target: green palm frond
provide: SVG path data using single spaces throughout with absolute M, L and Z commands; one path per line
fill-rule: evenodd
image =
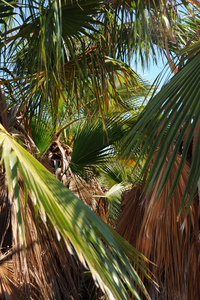
M 52 123 L 51 125 L 51 120 L 49 120 L 48 115 L 44 117 L 39 121 L 35 118 L 33 117 L 31 120 L 30 128 L 31 130 L 32 138 L 37 147 L 39 151 L 38 155 L 41 155 L 45 153 L 50 146 L 55 136 L 54 127 Z
M 98 40 L 93 33 L 97 31 L 99 26 L 103 26 L 100 21 L 95 19 L 94 16 L 100 14 L 102 7 L 101 1 L 95 0 L 89 1 L 66 1 L 61 3 L 52 1 L 45 3 L 36 3 L 34 7 L 30 6 L 29 1 L 24 3 L 30 14 L 21 26 L 16 27 L 16 31 L 12 30 L 1 46 L 7 45 L 7 72 L 4 68 L 5 75 L 5 79 L 4 83 L 10 86 L 16 101 L 21 104 L 18 109 L 26 111 L 24 115 L 31 117 L 42 113 L 47 102 L 52 108 L 54 123 L 57 124 L 58 105 L 60 97 L 66 102 L 67 108 L 67 112 L 73 114 L 73 110 L 84 110 L 86 115 L 92 111 L 103 115 L 105 109 L 118 105 L 128 109 L 128 101 L 124 101 L 125 98 L 145 96 L 148 91 L 148 87 L 135 72 L 124 63 L 109 57 L 105 57 L 104 49 L 98 46 Z M 23 7 L 19 15 L 21 18 L 23 15 Z M 42 11 L 43 17 L 39 16 Z M 71 12 L 73 9 L 73 19 Z M 14 67 L 12 61 L 15 60 Z
M 136 66 L 139 61 L 143 68 L 148 68 L 149 64 L 152 60 L 156 63 L 160 63 L 157 59 L 159 54 L 160 58 L 164 56 L 173 55 L 173 51 L 178 51 L 181 47 L 180 38 L 187 39 L 187 33 L 181 32 L 177 27 L 177 25 L 180 21 L 183 10 L 189 18 L 193 14 L 191 8 L 195 8 L 197 2 L 184 0 L 180 1 L 153 1 L 149 0 L 145 1 L 136 0 L 132 1 L 125 1 L 112 0 L 104 9 L 104 14 L 102 14 L 100 19 L 104 25 L 101 28 L 102 35 L 101 42 L 103 47 L 108 55 L 118 59 L 120 59 L 129 63 L 134 59 Z
M 6 19 L 8 19 L 8 18 L 13 16 L 15 14 L 14 9 L 16 8 L 17 4 L 18 1 L 14 0 L 5 0 L 7 1 L 2 0 L 0 3 L 0 24 L 4 24 L 6 27 Z M 7 29 L 6 30 L 7 32 Z
M 107 207 L 108 205 L 107 212 L 107 217 L 109 224 L 111 224 L 115 227 L 117 219 L 118 219 L 120 213 L 120 209 L 122 194 L 130 188 L 130 185 L 125 185 L 122 183 L 120 183 L 113 186 L 113 187 L 106 192 L 104 196 L 106 197 L 107 201 Z
M 21 90 L 26 90 L 26 94 L 29 99 L 37 88 L 41 88 L 43 82 L 43 101 L 51 98 L 55 98 L 56 94 L 52 88 L 52 79 L 54 86 L 61 85 L 61 72 L 63 73 L 64 62 L 74 59 L 76 64 L 79 65 L 75 57 L 85 50 L 85 46 L 79 41 L 88 26 L 92 27 L 92 25 L 95 21 L 93 16 L 96 12 L 96 7 L 99 1 L 79 1 L 79 3 L 70 1 L 63 2 L 62 4 L 58 1 L 42 1 L 36 2 L 33 8 L 27 0 L 25 3 L 19 3 L 20 9 L 17 10 L 18 18 L 23 20 L 22 25 L 12 29 L 1 44 L 1 48 L 7 45 L 6 54 L 6 68 L 16 76 L 24 78 L 17 82 L 22 85 Z M 43 78 L 40 77 L 42 71 L 45 78 L 45 84 Z M 23 77 L 29 75 L 29 82 Z M 71 14 L 72 10 L 79 13 Z M 13 60 L 15 60 L 14 69 L 13 68 Z M 19 88 L 17 85 L 16 89 L 19 93 Z M 27 84 L 31 81 L 31 87 Z M 56 110 L 56 103 L 53 108 Z M 27 16 L 24 21 L 23 16 Z M 93 39 L 92 34 L 89 39 Z M 65 20 L 69 18 L 69 22 Z M 10 79 L 10 75 L 6 78 Z M 76 24 L 79 24 L 78 29 Z M 62 88 L 58 91 L 61 92 Z
M 94 35 L 89 33 L 89 28 L 92 33 L 96 30 L 94 26 L 97 22 L 93 16 L 99 12 L 99 0 L 83 1 L 67 1 L 61 2 L 48 0 L 50 1 L 36 1 L 35 5 L 31 6 L 30 1 L 27 3 L 19 3 L 20 10 L 17 11 L 18 17 L 22 19 L 22 25 L 12 29 L 1 46 L 7 45 L 8 50 L 7 51 L 8 57 L 11 61 L 19 51 L 18 57 L 19 61 L 16 71 L 20 72 L 23 70 L 31 74 L 45 70 L 47 73 L 52 70 L 59 70 L 66 60 L 68 61 L 75 58 L 88 47 L 85 43 L 87 44 L 89 40 L 94 40 Z M 90 37 L 85 42 L 83 38 L 86 34 Z M 25 15 L 27 19 L 23 19 Z
M 69 117 L 78 112 L 84 115 L 99 114 L 103 115 L 109 109 L 130 109 L 136 101 L 141 102 L 141 98 L 147 95 L 149 91 L 149 84 L 141 79 L 129 66 L 124 63 L 117 60 L 106 57 L 101 53 L 101 49 L 93 48 L 76 58 L 77 62 L 73 60 L 65 63 L 59 73 L 53 69 L 47 75 L 45 71 L 41 71 L 40 74 L 35 73 L 34 75 L 18 76 L 12 74 L 12 79 L 1 81 L 12 89 L 12 95 L 19 104 L 19 110 L 26 108 L 25 116 L 29 114 L 29 119 L 34 115 L 41 115 L 41 113 L 47 106 L 51 108 L 55 125 L 59 119 L 59 103 L 64 101 L 66 105 L 66 117 Z M 8 76 L 11 76 L 10 72 L 7 70 Z
M 197 187 L 197 183 L 200 175 L 200 159 L 199 161 L 200 131 L 199 125 L 200 117 L 200 104 L 199 100 L 200 94 L 199 88 L 200 70 L 200 61 L 199 44 L 186 49 L 182 52 L 186 53 L 185 60 L 185 66 L 171 79 L 169 83 L 164 86 L 158 94 L 151 99 L 141 114 L 136 124 L 124 141 L 131 139 L 129 145 L 124 152 L 127 156 L 131 152 L 130 157 L 143 141 L 142 149 L 140 153 L 140 158 L 144 157 L 146 151 L 149 144 L 152 144 L 146 162 L 143 169 L 143 175 L 152 159 L 154 164 L 151 167 L 147 182 L 149 190 L 157 179 L 160 171 L 167 155 L 171 156 L 159 190 L 158 197 L 167 181 L 177 154 L 181 150 L 182 154 L 181 159 L 168 200 L 171 198 L 180 178 L 181 171 L 188 156 L 189 148 L 193 142 L 193 150 L 191 166 L 189 177 L 180 209 L 182 209 L 187 202 L 187 212 Z M 148 136 L 147 131 L 151 133 Z M 194 134 L 196 137 L 194 140 Z
M 139 59 L 143 67 L 148 66 L 151 57 L 156 62 L 157 60 L 156 55 L 157 49 L 161 54 L 163 53 L 164 39 L 164 29 L 162 17 L 162 12 L 164 4 L 164 1 L 142 1 L 136 0 L 134 1 L 110 1 L 110 5 L 106 6 L 102 21 L 106 26 L 102 27 L 102 34 L 106 39 L 102 38 L 102 45 L 110 56 L 126 61 L 130 63 L 131 60 L 134 56 L 136 65 Z
M 18 215 L 19 232 L 23 242 L 25 233 L 22 230 L 22 218 L 20 208 L 18 201 L 19 196 L 18 183 L 18 171 L 21 175 L 25 185 L 37 208 L 43 212 L 45 211 L 52 224 L 58 233 L 59 240 L 59 231 L 68 245 L 67 239 L 69 238 L 79 258 L 90 270 L 94 279 L 98 282 L 102 290 L 106 292 L 110 298 L 114 297 L 117 299 L 128 299 L 129 297 L 123 282 L 134 296 L 139 299 L 139 295 L 134 285 L 133 280 L 142 291 L 147 298 L 149 298 L 144 286 L 129 261 L 128 257 L 134 261 L 148 277 L 145 266 L 142 261 L 146 259 L 140 254 L 116 233 L 112 230 L 96 215 L 88 208 L 35 159 L 8 134 L 2 126 L 0 128 L 0 143 L 2 148 L 1 159 L 5 167 L 10 198 L 13 192 Z
M 82 71 L 81 73 L 74 60 L 68 62 L 65 65 L 65 87 L 67 93 L 67 97 L 69 105 L 74 102 L 74 98 L 77 98 L 79 106 L 78 108 L 79 112 L 83 108 L 86 115 L 92 111 L 92 114 L 96 112 L 102 114 L 104 112 L 117 107 L 122 108 L 129 108 L 125 100 L 126 98 L 135 97 L 143 97 L 148 93 L 149 89 L 148 83 L 144 81 L 126 64 L 120 61 L 111 58 L 104 55 L 101 48 L 90 48 L 86 53 L 84 53 L 76 58 Z
M 103 166 L 100 166 L 99 171 L 100 173 L 99 178 L 99 182 L 100 180 L 102 186 L 104 186 L 108 189 L 112 188 L 113 185 L 120 184 L 124 184 L 124 185 L 133 183 L 134 182 L 139 182 L 140 178 L 141 166 L 137 166 L 137 169 L 134 168 L 137 160 L 137 158 L 130 160 L 127 164 L 126 160 L 121 159 L 121 158 L 118 151 L 121 147 L 121 142 L 119 142 L 117 146 L 115 144 L 116 150 L 116 154 L 113 160 L 107 161 L 106 162 Z
M 88 121 L 84 122 L 78 129 L 76 134 L 74 138 L 73 149 L 71 155 L 71 159 L 70 166 L 73 171 L 80 171 L 88 167 L 92 167 L 97 166 L 104 163 L 108 158 L 112 159 L 113 154 L 114 150 L 114 144 L 121 139 L 121 136 L 125 133 L 126 129 L 124 126 L 124 120 L 120 117 L 113 116 L 102 121 L 101 119 L 92 122 L 88 124 Z
M 194 18 L 190 15 L 192 14 L 183 13 L 183 11 L 180 15 L 180 19 L 176 21 L 175 28 L 176 36 L 180 45 L 185 46 L 183 47 L 190 46 L 188 45 L 195 43 L 193 42 L 198 42 L 198 34 L 197 30 L 198 26 L 200 29 L 200 14 L 199 12 L 195 13 L 195 21 Z
M 101 180 L 103 180 L 103 184 L 109 189 L 114 185 L 124 183 L 128 180 L 127 179 L 126 172 L 125 172 L 123 163 L 120 164 L 119 160 L 112 162 L 106 162 L 106 164 L 100 169 L 101 173 Z

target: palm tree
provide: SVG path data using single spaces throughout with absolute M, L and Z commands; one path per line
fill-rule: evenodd
M 141 235 L 150 231 L 144 225 L 151 211 L 151 224 L 155 224 L 162 215 L 166 203 L 176 191 L 181 178 L 181 192 L 178 197 L 180 201 L 168 209 L 177 217 L 181 200 L 184 204 L 189 191 L 188 209 L 195 211 L 194 197 L 199 176 L 198 144 L 199 120 L 198 88 L 198 72 L 195 67 L 198 63 L 198 16 L 186 5 L 191 17 L 189 21 L 194 34 L 190 31 L 184 34 L 183 30 L 186 23 L 182 22 L 178 13 L 176 1 L 80 1 L 3 1 L 0 12 L 4 28 L 2 35 L 2 83 L 7 94 L 5 103 L 2 86 L 1 101 L 1 141 L 3 166 L 1 170 L 2 190 L 1 211 L 3 223 L 2 237 L 1 292 L 3 296 L 42 298 L 81 298 L 86 286 L 86 269 L 90 269 L 94 282 L 111 298 L 128 299 L 128 290 L 139 299 L 139 294 L 133 283 L 132 278 L 147 298 L 147 293 L 142 283 L 129 262 L 128 256 L 142 275 L 149 279 L 148 271 L 142 261 L 146 259 L 106 225 L 69 190 L 73 190 L 79 198 L 95 209 L 93 193 L 102 193 L 95 175 L 96 166 L 113 159 L 114 149 L 118 149 L 123 135 L 124 157 L 139 156 L 139 162 L 143 167 L 139 188 L 134 187 L 133 194 L 141 200 L 140 194 L 144 195 L 144 185 L 150 183 L 147 193 L 136 216 L 145 218 L 135 218 L 128 233 L 139 232 L 132 240 L 120 229 L 127 228 L 128 217 L 118 231 L 150 259 L 158 264 L 160 268 L 152 269 L 161 284 L 168 285 L 166 278 L 175 273 L 169 272 L 161 254 L 155 262 L 156 252 L 152 253 Z M 127 65 L 133 57 L 139 57 L 144 67 L 148 65 L 151 55 L 156 63 L 156 49 L 162 54 L 167 56 L 171 69 L 177 73 L 165 87 L 144 106 L 137 107 L 138 121 L 131 102 L 148 93 L 147 87 Z M 197 216 L 191 216 L 192 232 L 188 231 L 188 239 L 194 242 L 184 251 L 196 259 L 195 235 L 198 231 Z M 185 162 L 193 135 L 193 159 L 191 165 Z M 187 46 L 179 52 L 180 62 L 176 66 L 171 56 L 179 50 L 182 44 Z M 172 187 L 171 192 L 165 192 L 169 175 L 174 173 Z M 160 195 L 160 189 L 163 199 L 160 212 L 153 201 Z M 177 280 L 191 268 L 186 269 L 183 260 L 178 261 L 183 267 Z M 198 293 L 197 288 L 191 291 L 191 286 L 186 288 L 195 298 Z M 155 289 L 151 285 L 147 290 L 157 297 Z M 40 164 L 38 159 L 57 177 L 59 181 Z M 130 215 L 132 205 L 127 201 L 126 209 Z M 197 76 L 192 86 L 191 75 L 195 71 Z M 155 239 L 155 249 L 159 251 L 159 239 Z M 197 1 L 187 1 L 198 9 Z M 173 266 L 172 255 L 167 255 L 169 262 Z M 163 227 L 172 218 L 164 218 Z M 130 199 L 131 203 L 138 208 L 138 203 Z M 99 119 L 88 125 L 89 119 Z M 152 187 L 159 192 L 152 195 Z M 193 93 L 188 100 L 191 85 Z M 11 245 L 10 253 L 4 248 Z M 116 117 L 122 112 L 126 113 L 120 118 Z M 182 290 L 181 282 L 176 290 Z M 198 279 L 197 270 L 193 278 Z M 177 154 L 180 148 L 182 152 L 181 156 Z M 130 115 L 134 115 L 134 120 L 130 120 Z M 176 254 L 181 249 L 177 245 Z M 184 111 L 188 113 L 184 120 Z M 166 165 L 166 156 L 170 163 Z M 26 151 L 20 144 L 25 144 Z M 181 224 L 185 225 L 181 216 Z
M 2 166 L 1 171 L 1 221 L 1 278 L 0 285 L 2 298 L 7 298 L 76 299 L 83 297 L 87 291 L 87 280 L 100 287 L 95 292 L 97 297 L 103 293 L 110 298 L 127 299 L 129 290 L 138 299 L 139 295 L 133 281 L 148 296 L 146 289 L 128 259 L 134 260 L 149 279 L 148 271 L 144 263 L 147 259 L 131 246 L 96 216 L 83 202 L 95 210 L 93 193 L 102 192 L 95 179 L 88 168 L 103 162 L 112 151 L 110 147 L 116 142 L 123 129 L 113 117 L 106 119 L 105 115 L 112 106 L 115 111 L 127 110 L 129 106 L 122 98 L 125 89 L 136 96 L 145 95 L 146 89 L 139 77 L 124 63 L 106 56 L 93 32 L 97 32 L 100 23 L 92 16 L 104 11 L 101 1 L 60 1 L 34 1 L 6 1 L 1 4 L 1 16 L 4 28 L 1 47 L 2 51 L 1 121 L 0 136 Z M 81 132 L 85 139 L 89 131 L 91 138 L 92 128 L 97 142 L 91 151 L 89 164 L 77 148 L 77 143 L 81 141 Z M 88 129 L 80 123 L 94 117 L 99 119 Z M 77 126 L 79 134 L 72 137 L 73 131 Z M 69 145 L 71 139 L 73 151 Z M 7 96 L 4 99 L 4 89 Z M 92 162 L 91 152 L 94 158 Z

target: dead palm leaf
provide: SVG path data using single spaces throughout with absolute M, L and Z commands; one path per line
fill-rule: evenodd
M 165 206 L 176 174 L 180 163 L 181 157 L 177 155 L 169 178 L 161 193 L 160 197 L 155 201 L 164 175 L 171 157 L 167 157 L 157 180 L 150 193 L 146 193 L 144 185 L 134 187 L 131 191 L 124 195 L 122 203 L 122 212 L 118 220 L 117 227 L 117 231 L 155 264 L 150 269 L 157 279 L 161 290 L 158 292 L 150 286 L 147 287 L 152 299 L 198 299 L 200 296 L 199 282 L 200 278 L 198 258 L 200 246 L 199 241 L 199 227 L 198 222 L 200 214 L 198 200 L 196 193 L 187 217 L 183 214 L 178 218 L 179 209 L 187 182 L 190 170 L 190 165 L 186 162 L 181 173 L 180 180 L 174 192 L 170 205 Z

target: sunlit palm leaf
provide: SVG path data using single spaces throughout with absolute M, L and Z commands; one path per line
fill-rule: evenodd
M 105 224 L 88 208 L 65 187 L 35 159 L 8 134 L 1 125 L 0 142 L 3 150 L 2 157 L 7 166 L 6 173 L 8 180 L 8 186 L 10 191 L 12 190 L 11 183 L 15 179 L 16 175 L 10 172 L 10 154 L 15 160 L 14 168 L 18 169 L 30 194 L 36 199 L 36 204 L 41 211 L 45 211 L 55 229 L 59 230 L 65 241 L 69 238 L 76 251 L 79 258 L 83 263 L 85 261 L 91 271 L 94 279 L 98 282 L 100 286 L 110 297 L 114 296 L 118 299 L 128 299 L 128 295 L 123 283 L 123 281 L 138 300 L 139 296 L 135 288 L 132 280 L 134 280 L 142 291 L 148 297 L 147 293 L 137 274 L 132 267 L 126 255 L 128 255 L 145 272 L 144 266 L 141 263 L 142 256 L 133 248 L 123 240 L 112 230 Z M 109 246 L 109 252 L 104 242 Z
M 143 67 L 148 65 L 151 56 L 156 62 L 156 50 L 163 51 L 164 39 L 164 28 L 162 18 L 162 8 L 165 4 L 161 1 L 121 1 L 115 0 L 117 1 L 110 1 L 110 6 L 106 7 L 104 17 L 103 19 L 106 26 L 102 28 L 103 34 L 109 42 L 102 40 L 103 45 L 107 50 L 110 56 L 130 62 L 134 56 L 136 65 L 139 59 Z M 120 23 L 117 21 L 120 20 Z
M 157 179 L 166 157 L 170 150 L 173 149 L 170 159 L 159 190 L 159 194 L 166 183 L 171 171 L 177 154 L 180 150 L 182 142 L 184 142 L 181 160 L 174 181 L 169 197 L 168 202 L 172 195 L 177 184 L 188 153 L 189 147 L 192 141 L 195 131 L 199 133 L 196 136 L 196 142 L 194 146 L 192 162 L 188 181 L 182 202 L 181 210 L 185 203 L 188 192 L 190 192 L 190 198 L 188 204 L 188 209 L 196 189 L 198 180 L 200 175 L 200 162 L 199 158 L 200 144 L 200 130 L 199 126 L 200 114 L 200 104 L 199 100 L 200 94 L 199 88 L 200 70 L 200 56 L 198 46 L 191 51 L 196 51 L 196 55 L 190 53 L 188 57 L 189 61 L 171 80 L 168 84 L 166 84 L 158 94 L 151 99 L 139 118 L 138 121 L 127 138 L 132 136 L 132 140 L 124 153 L 128 155 L 130 150 L 133 154 L 137 146 L 145 140 L 141 153 L 141 158 L 144 154 L 149 144 L 151 144 L 151 149 L 148 155 L 147 160 L 143 169 L 143 175 L 152 157 L 154 161 L 148 177 L 148 191 Z M 152 133 L 146 137 L 147 130 Z M 193 55 L 192 60 L 190 57 Z
M 179 24 L 180 18 L 180 12 L 185 11 L 189 17 L 193 14 L 191 8 L 192 6 L 197 8 L 198 1 L 190 1 L 184 0 L 180 1 L 148 0 L 144 1 L 136 0 L 133 1 L 113 0 L 105 7 L 104 14 L 101 15 L 101 20 L 104 25 L 102 28 L 102 35 L 104 36 L 101 41 L 104 49 L 106 49 L 108 55 L 131 63 L 133 58 L 136 65 L 140 62 L 143 68 L 147 68 L 152 60 L 156 63 L 159 63 L 158 59 L 158 55 L 162 56 L 165 55 L 171 60 L 170 55 L 172 54 L 171 50 L 174 51 L 180 49 L 182 42 L 180 45 L 180 37 L 187 40 L 187 35 L 177 29 L 177 21 Z
M 48 110 L 52 115 L 52 122 L 58 126 L 58 122 L 61 122 L 59 111 L 60 102 L 65 102 L 65 116 L 71 119 L 76 113 L 81 111 L 81 115 L 102 114 L 110 109 L 128 109 L 134 106 L 135 101 L 138 101 L 148 93 L 149 89 L 148 83 L 142 80 L 132 69 L 122 62 L 103 56 L 99 49 L 94 48 L 77 57 L 77 64 L 75 59 L 65 63 L 58 77 L 57 72 L 52 70 L 47 75 L 45 71 L 41 71 L 38 76 L 36 72 L 33 76 L 22 76 L 2 81 L 12 91 L 11 93 L 19 104 L 19 110 L 26 106 L 26 110 L 24 113 L 24 117 L 28 116 L 28 120 L 37 115 L 38 122 L 41 119 L 42 111 Z M 82 74 L 80 73 L 79 66 L 81 69 Z M 68 118 L 67 122 L 71 121 Z
M 195 21 L 194 18 L 190 15 L 192 14 L 183 13 L 183 11 L 180 15 L 180 19 L 177 19 L 177 23 L 176 21 L 175 26 L 176 37 L 178 42 L 181 47 L 185 46 L 185 47 L 190 45 L 191 44 L 195 43 L 193 42 L 198 42 L 198 34 L 197 29 L 199 25 L 200 28 L 200 13 L 195 13 Z

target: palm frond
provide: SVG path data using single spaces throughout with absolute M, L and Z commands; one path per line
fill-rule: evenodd
M 120 183 L 115 185 L 105 193 L 105 196 L 107 200 L 107 207 L 108 205 L 107 212 L 107 217 L 108 221 L 111 225 L 115 227 L 116 226 L 116 222 L 118 218 L 120 213 L 120 209 L 122 194 L 131 187 L 129 183 L 129 185 L 127 184 Z
M 103 121 L 100 119 L 91 123 L 85 122 L 79 128 L 75 136 L 73 146 L 73 150 L 71 155 L 71 159 L 70 166 L 73 171 L 80 171 L 88 167 L 97 166 L 107 161 L 109 156 L 112 157 L 114 149 L 113 147 L 115 143 L 121 139 L 121 137 L 126 130 L 126 127 L 124 127 L 124 119 L 116 116 L 109 117 Z
M 108 55 L 130 63 L 133 59 L 136 66 L 139 61 L 143 68 L 149 68 L 149 63 L 153 60 L 156 64 L 160 62 L 157 60 L 158 54 L 162 59 L 165 55 L 171 64 L 172 61 L 171 56 L 182 47 L 182 41 L 180 44 L 180 38 L 187 39 L 187 34 L 182 33 L 177 29 L 177 25 L 180 21 L 180 14 L 184 11 L 188 16 L 194 16 L 191 7 L 195 9 L 197 1 L 161 1 L 142 1 L 138 0 L 130 1 L 110 1 L 108 5 L 105 7 L 100 19 L 104 25 L 100 28 L 103 36 L 101 40 L 102 45 Z M 198 31 L 198 26 L 196 26 L 196 31 Z
M 12 183 L 14 183 L 15 199 L 18 195 L 17 182 L 18 178 L 16 170 L 19 171 L 30 194 L 35 203 L 37 208 L 43 212 L 45 211 L 54 228 L 57 228 L 59 238 L 59 231 L 67 244 L 68 237 L 71 242 L 81 262 L 86 263 L 92 273 L 93 277 L 98 283 L 103 291 L 107 293 L 109 297 L 114 297 L 118 299 L 128 299 L 128 295 L 123 283 L 124 282 L 133 295 L 139 299 L 139 295 L 132 281 L 133 279 L 148 299 L 148 294 L 145 288 L 134 269 L 132 267 L 126 255 L 133 259 L 136 263 L 146 275 L 148 277 L 144 266 L 141 260 L 146 259 L 120 237 L 104 223 L 100 219 L 63 185 L 35 159 L 8 134 L 1 125 L 0 142 L 3 150 L 2 155 L 6 170 L 9 192 L 12 193 Z M 22 241 L 23 239 L 23 232 L 19 231 Z M 16 206 L 18 213 L 20 213 L 20 207 Z M 108 245 L 110 252 L 104 243 Z
M 192 142 L 195 131 L 198 132 L 196 142 L 194 148 L 189 179 L 186 188 L 180 209 L 182 210 L 186 202 L 187 193 L 190 192 L 190 197 L 187 212 L 189 211 L 189 205 L 191 202 L 197 186 L 197 182 L 200 175 L 199 146 L 199 141 L 200 131 L 199 127 L 200 111 L 199 95 L 200 59 L 199 49 L 196 45 L 196 55 L 189 59 L 189 53 L 188 55 L 185 66 L 171 79 L 169 83 L 164 86 L 159 93 L 150 100 L 140 116 L 137 123 L 133 128 L 125 140 L 131 138 L 131 142 L 124 152 L 127 155 L 131 151 L 130 157 L 144 140 L 140 158 L 144 157 L 145 153 L 150 142 L 151 148 L 143 169 L 143 175 L 146 171 L 147 167 L 152 159 L 154 161 L 149 173 L 147 182 L 149 191 L 153 184 L 157 179 L 159 175 L 167 154 L 172 151 L 167 169 L 163 177 L 158 196 L 163 188 L 166 184 L 171 172 L 177 154 L 180 150 L 182 142 L 184 143 L 180 164 L 176 175 L 174 181 L 168 201 L 172 195 L 179 181 L 181 172 L 188 154 L 189 147 Z M 147 127 L 151 134 L 147 135 Z
M 102 27 L 102 33 L 105 38 L 102 39 L 102 43 L 107 52 L 111 56 L 125 61 L 129 63 L 134 56 L 135 58 L 135 65 L 140 60 L 143 67 L 148 66 L 151 57 L 157 63 L 156 53 L 158 50 L 163 56 L 164 40 L 164 28 L 162 16 L 162 1 L 140 1 L 137 0 L 133 1 L 110 1 L 109 5 L 105 7 L 105 11 L 101 21 L 106 25 Z
M 124 183 L 125 183 L 127 178 L 126 173 L 124 169 L 123 162 L 120 164 L 119 160 L 112 162 L 106 162 L 100 169 L 101 174 L 100 177 L 102 182 L 103 180 L 103 184 L 107 186 L 105 187 L 109 189 L 114 185 L 119 184 L 123 182 Z
M 158 201 L 155 201 L 164 175 L 168 167 L 170 156 L 166 158 L 156 182 L 154 182 L 153 189 L 146 194 L 144 182 L 139 184 L 135 183 L 133 189 L 124 194 L 121 207 L 122 211 L 117 222 L 117 230 L 122 236 L 139 250 L 143 252 L 156 265 L 152 265 L 151 272 L 158 278 L 160 289 L 159 293 L 147 283 L 149 292 L 152 299 L 159 299 L 161 296 L 165 298 L 173 299 L 182 295 L 183 291 L 186 299 L 194 298 L 200 298 L 198 262 L 199 244 L 198 238 L 199 232 L 198 218 L 199 220 L 198 198 L 196 193 L 187 216 L 183 214 L 177 218 L 190 172 L 190 168 L 189 163 L 185 162 L 181 172 L 181 177 L 175 190 L 171 201 L 171 205 L 165 206 L 170 194 L 181 160 L 181 156 L 177 155 L 167 182 Z M 186 212 L 186 205 L 183 210 Z

